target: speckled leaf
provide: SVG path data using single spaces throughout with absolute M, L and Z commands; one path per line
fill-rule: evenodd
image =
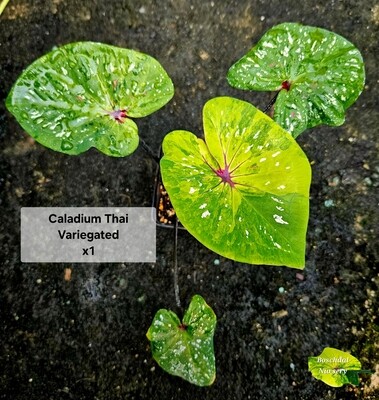
M 6 101 L 7 107 L 15 116 L 23 128 L 40 143 L 54 150 L 73 155 L 79 154 L 93 147 L 108 155 L 120 157 L 128 155 L 134 151 L 138 145 L 138 127 L 129 117 L 136 118 L 148 115 L 159 109 L 169 101 L 173 95 L 173 84 L 162 67 L 154 58 L 139 52 L 98 43 L 86 42 L 79 42 L 66 45 L 51 52 L 32 63 L 22 74 L 13 87 Z
M 179 376 L 195 385 L 202 386 L 206 386 L 210 385 L 214 382 L 216 373 L 213 343 L 213 338 L 216 325 L 216 316 L 211 308 L 209 307 L 201 296 L 194 295 L 181 323 L 175 313 L 166 309 L 162 309 L 157 312 L 151 325 L 147 333 L 147 337 L 150 341 L 153 356 L 162 369 L 173 375 Z
M 335 33 L 319 28 L 301 25 L 297 23 L 284 23 L 270 29 L 252 49 L 241 59 L 231 67 L 228 73 L 228 81 L 232 86 L 242 89 L 261 91 L 280 91 L 275 104 L 274 120 L 296 137 L 306 129 L 321 124 L 336 126 L 341 125 L 345 118 L 345 110 L 355 102 L 363 89 L 365 77 L 364 64 L 360 52 L 348 41 Z
M 311 177 L 310 165 L 305 155 L 294 139 L 274 121 L 247 102 L 227 97 L 219 97 L 206 102 L 203 113 L 205 142 L 188 131 L 175 131 L 168 134 L 163 141 L 164 156 L 161 161 L 161 170 L 163 182 L 180 221 L 188 230 L 194 236 L 207 247 L 219 254 L 238 261 L 256 264 L 284 265 L 303 269 L 305 261 L 305 240 L 309 209 L 309 189 Z
M 336 387 L 340 387 L 346 384 L 352 384 L 357 385 L 359 382 L 358 373 L 361 369 L 361 365 L 360 361 L 348 353 L 329 347 L 324 349 L 320 355 L 316 357 L 308 357 L 308 369 L 316 379 L 320 380 L 330 386 Z

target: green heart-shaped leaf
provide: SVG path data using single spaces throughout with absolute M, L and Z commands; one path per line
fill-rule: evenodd
M 214 382 L 216 373 L 213 343 L 213 338 L 216 325 L 216 316 L 211 308 L 209 307 L 201 296 L 194 295 L 181 323 L 175 313 L 166 309 L 162 309 L 157 312 L 151 325 L 147 333 L 147 337 L 151 343 L 151 347 L 153 356 L 162 369 L 171 374 L 182 378 L 198 386 L 206 386 L 210 385 Z
M 334 387 L 340 387 L 346 384 L 358 385 L 359 381 L 358 374 L 361 369 L 361 364 L 359 360 L 348 353 L 329 347 L 324 349 L 320 355 L 316 357 L 308 357 L 308 368 L 309 370 L 315 378 L 322 381 L 328 385 Z
M 248 53 L 230 68 L 227 78 L 232 86 L 242 89 L 261 91 L 280 91 L 275 104 L 274 120 L 296 137 L 306 129 L 321 124 L 336 126 L 340 125 L 344 122 L 346 109 L 354 103 L 363 90 L 365 78 L 364 63 L 360 52 L 346 39 L 332 32 L 319 28 L 301 25 L 297 23 L 284 23 L 271 28 Z
M 219 97 L 206 102 L 203 113 L 205 142 L 188 131 L 175 131 L 168 134 L 163 141 L 164 156 L 161 160 L 161 170 L 163 182 L 180 221 L 200 242 L 217 253 L 234 260 L 255 264 L 285 265 L 297 268 L 303 268 L 305 263 L 305 240 L 309 209 L 309 189 L 311 177 L 310 165 L 304 153 L 294 139 L 274 121 L 247 102 L 227 97 Z
M 159 63 L 152 57 L 135 51 L 93 42 L 79 42 L 66 45 L 51 52 L 32 63 L 21 75 L 13 87 L 6 101 L 7 107 L 15 116 L 23 128 L 40 143 L 54 150 L 73 155 L 79 154 L 93 147 L 108 155 L 120 157 L 128 155 L 134 151 L 138 145 L 138 127 L 129 117 L 136 118 L 148 115 L 159 109 L 169 101 L 173 95 L 173 85 L 167 74 Z

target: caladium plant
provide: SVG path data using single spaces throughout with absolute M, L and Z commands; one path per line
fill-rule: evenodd
M 364 62 L 358 49 L 346 39 L 332 32 L 316 27 L 306 26 L 296 23 L 283 23 L 270 29 L 251 50 L 231 67 L 227 76 L 230 85 L 242 89 L 260 91 L 279 91 L 275 104 L 274 115 L 274 120 L 296 137 L 306 129 L 322 124 L 337 126 L 342 124 L 345 119 L 345 110 L 355 102 L 363 89 L 365 78 Z
M 294 139 L 303 131 L 319 124 L 338 125 L 343 124 L 345 110 L 355 102 L 362 90 L 365 77 L 363 61 L 359 51 L 344 38 L 326 30 L 293 23 L 284 23 L 269 30 L 254 48 L 228 71 L 228 82 L 240 89 L 278 91 L 274 115 L 276 123 L 249 103 L 228 97 L 214 98 L 206 104 L 203 112 L 205 141 L 186 131 L 173 131 L 165 137 L 163 144 L 164 155 L 160 163 L 163 182 L 180 221 L 200 242 L 217 253 L 237 261 L 255 264 L 283 265 L 303 269 L 305 262 L 305 239 L 308 220 L 311 171 L 307 158 Z M 139 52 L 93 42 L 79 42 L 63 46 L 38 59 L 25 70 L 15 84 L 7 98 L 6 105 L 26 131 L 40 143 L 54 150 L 73 155 L 79 154 L 93 147 L 110 156 L 120 157 L 130 155 L 139 146 L 138 128 L 133 119 L 149 115 L 165 105 L 174 96 L 173 84 L 161 65 L 154 58 Z M 216 370 L 213 344 L 216 316 L 201 296 L 195 295 L 182 321 L 172 311 L 159 309 L 147 333 L 155 360 L 166 371 L 200 386 L 213 384 Z M 333 386 L 339 386 L 348 382 L 356 384 L 361 371 L 359 361 L 350 356 L 351 362 L 345 376 L 329 376 L 313 357 L 309 362 L 309 367 L 315 377 Z M 321 356 L 338 355 L 336 349 L 325 349 Z M 343 368 L 332 363 L 329 367 L 340 372 Z
M 160 164 L 163 182 L 179 219 L 189 232 L 207 247 L 219 254 L 237 261 L 255 264 L 285 265 L 290 267 L 303 268 L 305 263 L 305 239 L 308 220 L 311 171 L 307 158 L 292 136 L 266 115 L 247 102 L 228 97 L 218 97 L 207 102 L 203 111 L 203 118 L 205 141 L 186 131 L 173 131 L 166 136 L 163 142 L 163 157 Z
M 169 310 L 162 309 L 157 312 L 147 333 L 147 337 L 151 343 L 151 349 L 154 358 L 161 367 L 167 372 L 180 377 L 198 386 L 209 386 L 214 382 L 216 372 L 213 339 L 217 319 L 215 314 L 200 295 L 195 295 L 192 299 L 190 305 L 185 313 L 182 321 L 180 321 L 176 314 Z
M 322 381 L 328 385 L 334 387 L 340 387 L 347 384 L 359 385 L 359 374 L 370 374 L 374 371 L 368 370 L 361 370 L 361 362 L 356 358 L 350 354 L 334 348 L 326 347 L 319 356 L 308 358 L 308 368 L 309 370 L 315 378 Z
M 173 84 L 162 66 L 152 57 L 136 51 L 93 42 L 77 42 L 60 47 L 45 55 L 34 62 L 21 74 L 8 96 L 6 103 L 8 110 L 13 113 L 20 124 L 36 141 L 54 150 L 73 155 L 77 155 L 93 147 L 110 156 L 122 157 L 130 154 L 137 148 L 139 140 L 137 124 L 130 118 L 139 118 L 149 115 L 163 106 L 172 98 L 174 91 Z

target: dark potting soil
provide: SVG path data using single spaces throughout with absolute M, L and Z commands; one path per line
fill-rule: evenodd
M 302 271 L 281 267 L 243 265 L 220 257 L 205 248 L 185 231 L 180 231 L 178 248 L 180 295 L 186 305 L 194 294 L 201 294 L 218 315 L 215 345 L 218 378 L 210 388 L 199 388 L 162 371 L 153 360 L 145 334 L 158 308 L 176 309 L 172 273 L 173 230 L 158 228 L 157 262 L 153 264 L 26 264 L 20 263 L 20 208 L 34 206 L 151 206 L 156 165 L 140 147 L 131 157 L 120 159 L 109 158 L 93 150 L 76 157 L 56 153 L 34 142 L 5 109 L 4 100 L 0 105 L 0 183 L 1 197 L 0 256 L 0 399 L 34 400 L 97 399 L 223 399 L 296 400 L 379 399 L 378 376 L 361 376 L 359 387 L 332 388 L 314 379 L 307 370 L 307 358 L 319 354 L 327 346 L 350 352 L 360 360 L 364 369 L 379 369 L 378 268 L 378 201 L 379 169 L 376 143 L 379 122 L 377 60 L 379 29 L 379 6 L 375 0 L 230 0 L 158 1 L 106 0 L 10 0 L 0 20 L 0 96 L 4 99 L 24 67 L 56 46 L 82 40 L 97 41 L 142 51 L 157 58 L 172 78 L 176 89 L 173 101 L 155 114 L 137 121 L 141 135 L 150 147 L 157 151 L 165 134 L 174 129 L 186 129 L 202 135 L 201 113 L 205 101 L 220 94 L 249 100 L 262 110 L 273 95 L 268 93 L 248 93 L 230 88 L 225 79 L 228 68 L 240 57 L 271 27 L 284 21 L 295 21 L 332 30 L 353 42 L 361 51 L 366 63 L 367 78 L 365 90 L 355 105 L 348 110 L 345 124 L 338 128 L 320 127 L 304 132 L 298 141 L 309 157 L 313 171 L 306 268 Z

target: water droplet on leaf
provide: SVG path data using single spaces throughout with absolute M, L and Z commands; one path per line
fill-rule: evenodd
M 73 148 L 73 144 L 70 141 L 66 140 L 62 140 L 61 147 L 62 151 L 68 151 L 72 149 Z

